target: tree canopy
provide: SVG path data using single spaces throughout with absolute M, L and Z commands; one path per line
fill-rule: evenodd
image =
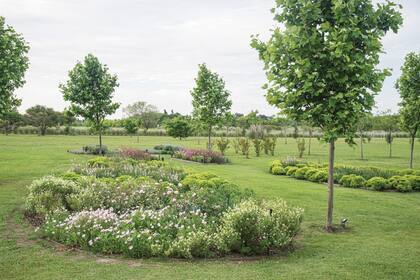
M 415 139 L 420 127 L 420 53 L 415 53 L 411 52 L 406 56 L 404 65 L 401 68 L 402 72 L 401 77 L 397 80 L 396 85 L 401 97 L 400 107 L 401 107 L 400 111 L 402 127 L 404 129 L 409 133 L 411 138 L 410 161 L 410 168 L 413 168 L 414 146 Z
M 29 66 L 29 60 L 27 54 L 29 50 L 29 47 L 23 36 L 15 31 L 13 27 L 6 25 L 4 17 L 0 17 L 0 119 L 9 111 L 14 110 L 12 109 L 20 104 L 20 100 L 15 96 L 14 91 L 18 88 L 23 86 L 25 82 L 24 75 Z
M 59 122 L 59 112 L 54 111 L 52 108 L 44 107 L 46 106 L 36 105 L 26 110 L 25 118 L 27 123 L 38 128 L 39 130 L 39 134 L 41 135 L 45 135 L 46 133 L 47 128 L 50 127 L 57 125 Z

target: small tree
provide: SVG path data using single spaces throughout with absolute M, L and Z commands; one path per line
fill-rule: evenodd
M 6 25 L 4 17 L 0 17 L 0 119 L 1 121 L 7 112 L 11 111 L 20 104 L 20 100 L 14 95 L 14 91 L 18 88 L 23 86 L 25 82 L 24 75 L 29 65 L 29 60 L 27 56 L 29 49 L 29 47 L 21 34 L 16 32 L 13 27 Z
M 212 130 L 214 126 L 222 124 L 230 110 L 232 103 L 230 99 L 230 92 L 225 89 L 225 83 L 222 78 L 220 78 L 218 74 L 210 71 L 204 63 L 199 66 L 198 76 L 195 80 L 197 86 L 191 91 L 193 108 L 193 117 L 205 125 L 208 136 L 208 149 L 211 149 L 211 138 Z
M 137 133 L 138 127 L 138 121 L 132 118 L 128 118 L 123 121 L 123 126 L 127 133 L 131 137 Z
M 299 158 L 302 158 L 305 150 L 306 150 L 305 145 L 305 139 L 303 138 L 299 139 L 296 139 L 298 151 Z
M 193 131 L 193 128 L 188 120 L 184 118 L 178 117 L 166 121 L 165 126 L 166 131 L 169 136 L 180 139 L 190 137 Z
M 155 106 L 142 101 L 138 101 L 124 108 L 123 110 L 126 115 L 131 118 L 137 119 L 139 124 L 143 129 L 145 135 L 149 129 L 157 127 L 157 125 L 162 115 L 158 111 L 158 110 Z
M 11 133 L 17 129 L 19 125 L 23 124 L 23 116 L 15 109 L 13 109 L 3 114 L 2 120 L 0 120 L 0 124 L 3 129 L 5 135 L 7 135 Z
M 366 112 L 370 111 L 374 103 L 374 94 L 380 91 L 384 78 L 389 74 L 388 70 L 379 70 L 375 68 L 379 62 L 379 55 L 382 50 L 381 38 L 390 30 L 396 32 L 403 21 L 401 15 L 395 8 L 395 4 L 391 1 L 373 6 L 371 0 L 348 1 L 276 0 L 276 6 L 272 10 L 275 19 L 282 27 L 275 28 L 269 42 L 262 42 L 254 37 L 251 46 L 258 50 L 260 58 L 263 62 L 268 81 L 264 87 L 267 91 L 267 98 L 270 103 L 280 108 L 282 112 L 295 121 L 304 121 L 322 130 L 324 140 L 329 143 L 328 205 L 327 209 L 326 230 L 332 232 L 335 140 L 340 136 L 345 136 L 348 142 L 352 142 L 359 118 Z
M 242 154 L 243 155 L 247 158 L 249 158 L 250 141 L 248 138 L 239 138 L 238 142 L 239 144 L 240 149 Z
M 406 55 L 405 62 L 401 69 L 403 73 L 396 83 L 396 87 L 399 91 L 401 99 L 400 106 L 400 111 L 402 128 L 408 132 L 410 136 L 410 168 L 413 168 L 414 148 L 415 139 L 420 126 L 420 53 L 413 53 L 413 52 Z
M 71 102 L 71 111 L 91 122 L 96 131 L 99 133 L 99 147 L 102 154 L 102 139 L 103 123 L 106 116 L 114 113 L 119 108 L 119 104 L 112 101 L 114 90 L 118 87 L 117 76 L 109 73 L 108 67 L 100 63 L 99 59 L 91 54 L 88 54 L 84 59 L 83 63 L 79 62 L 76 65 L 69 73 L 69 80 L 64 84 L 59 85 L 65 101 Z
M 228 138 L 225 138 L 221 137 L 220 139 L 216 139 L 216 144 L 222 155 L 225 155 L 225 151 L 229 148 L 229 144 L 230 142 Z
M 44 136 L 46 133 L 48 127 L 56 126 L 59 122 L 58 117 L 58 112 L 55 112 L 52 108 L 48 108 L 44 106 L 38 105 L 36 105 L 26 110 L 26 113 L 25 118 L 27 123 L 38 128 L 39 132 L 40 135 Z
M 358 124 L 357 125 L 357 131 L 360 141 L 360 156 L 363 161 L 364 157 L 364 149 L 363 145 L 365 142 L 365 140 L 366 132 L 372 129 L 373 125 L 371 116 L 369 115 L 371 114 L 364 114 L 359 120 Z
M 392 156 L 392 145 L 394 137 L 393 134 L 395 132 L 399 129 L 399 125 L 400 119 L 399 115 L 393 114 L 388 110 L 388 111 L 383 112 L 381 116 L 377 117 L 379 124 L 377 124 L 381 129 L 385 131 L 385 140 L 389 146 L 389 158 L 393 157 Z

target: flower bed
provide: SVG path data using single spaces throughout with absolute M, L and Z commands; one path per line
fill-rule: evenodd
M 420 191 L 420 170 L 404 169 L 406 170 L 397 170 L 369 167 L 359 167 L 340 165 L 336 165 L 334 172 L 334 182 L 344 187 L 357 188 L 363 188 L 376 191 L 393 190 L 401 192 Z M 287 158 L 281 161 L 277 160 L 272 162 L 269 171 L 275 175 L 285 175 L 300 179 L 316 182 L 327 182 L 328 178 L 328 169 L 326 164 L 321 164 L 299 161 L 293 158 Z
M 26 205 L 28 215 L 39 217 L 43 222 L 39 230 L 44 236 L 71 246 L 75 246 L 101 253 L 123 254 L 132 257 L 145 257 L 160 256 L 190 258 L 197 257 L 215 257 L 238 252 L 246 255 L 265 254 L 270 251 L 277 251 L 289 245 L 299 230 L 302 217 L 302 209 L 287 206 L 282 200 L 268 201 L 255 201 L 252 192 L 241 190 L 236 185 L 209 173 L 187 173 L 181 169 L 172 167 L 162 162 L 102 158 L 94 159 L 85 164 L 75 165 L 68 173 L 52 176 L 47 176 L 35 181 L 30 185 Z
M 203 163 L 212 163 L 221 164 L 228 163 L 228 159 L 225 157 L 220 153 L 215 151 L 203 149 L 184 149 L 174 152 L 173 157 L 175 158 Z

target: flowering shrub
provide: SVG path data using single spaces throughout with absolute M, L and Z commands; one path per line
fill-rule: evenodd
M 221 153 L 210 150 L 202 149 L 182 149 L 178 151 L 177 151 L 172 155 L 176 158 L 177 158 L 185 160 L 194 161 L 204 163 L 212 163 L 223 164 L 228 162 L 228 159 L 224 157 Z
M 190 258 L 199 257 L 214 257 L 236 252 L 247 254 L 263 254 L 270 250 L 278 250 L 288 245 L 299 230 L 302 214 L 301 209 L 288 207 L 283 201 L 264 202 L 258 203 L 251 200 L 253 192 L 240 190 L 237 186 L 211 173 L 196 173 L 186 174 L 183 170 L 174 169 L 163 163 L 151 161 L 143 162 L 114 158 L 108 160 L 107 165 L 75 165 L 71 171 L 58 176 L 48 176 L 33 182 L 29 189 L 27 208 L 30 213 L 42 216 L 44 222 L 40 227 L 41 232 L 47 237 L 70 246 L 75 246 L 101 253 L 123 254 L 132 257 L 147 257 L 160 256 Z
M 136 160 L 149 160 L 153 159 L 151 154 L 145 151 L 133 148 L 129 148 L 125 147 L 126 148 L 120 148 L 118 152 L 118 155 L 124 158 L 130 158 Z

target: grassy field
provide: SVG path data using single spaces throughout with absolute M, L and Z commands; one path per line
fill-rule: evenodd
M 252 260 L 230 259 L 186 261 L 161 259 L 135 260 L 97 256 L 89 253 L 69 250 L 37 238 L 33 230 L 26 225 L 22 217 L 22 212 L 26 191 L 25 186 L 35 178 L 54 172 L 66 170 L 73 161 L 83 160 L 88 157 L 66 153 L 67 149 L 77 149 L 84 145 L 96 143 L 96 138 L 87 136 L 74 137 L 70 136 L 0 136 L 0 279 L 239 279 L 420 279 L 420 193 L 384 193 L 355 189 L 335 188 L 335 222 L 346 216 L 350 222 L 348 231 L 335 234 L 327 234 L 322 231 L 326 209 L 327 190 L 324 185 L 296 180 L 288 177 L 270 175 L 267 170 L 271 160 L 297 153 L 296 142 L 290 138 L 287 145 L 280 138 L 275 157 L 264 156 L 248 159 L 235 155 L 230 148 L 228 155 L 233 164 L 225 165 L 202 165 L 194 163 L 173 162 L 192 169 L 213 172 L 244 187 L 252 188 L 260 198 L 283 198 L 292 204 L 305 209 L 304 221 L 293 251 L 281 256 Z M 360 160 L 358 147 L 352 148 L 340 141 L 337 146 L 337 162 L 354 165 L 365 165 L 389 168 L 406 168 L 408 164 L 408 139 L 395 139 L 393 159 L 388 159 L 388 147 L 383 139 L 374 139 L 364 147 L 366 160 Z M 111 136 L 105 137 L 104 142 L 111 148 L 126 146 L 149 148 L 157 144 L 170 143 L 193 147 L 204 146 L 206 140 L 196 138 L 180 141 L 165 137 L 140 137 L 140 143 L 136 143 L 136 138 Z M 305 155 L 306 159 L 324 162 L 327 158 L 327 146 L 313 139 L 312 156 Z M 420 144 L 416 143 L 415 166 L 420 168 Z

